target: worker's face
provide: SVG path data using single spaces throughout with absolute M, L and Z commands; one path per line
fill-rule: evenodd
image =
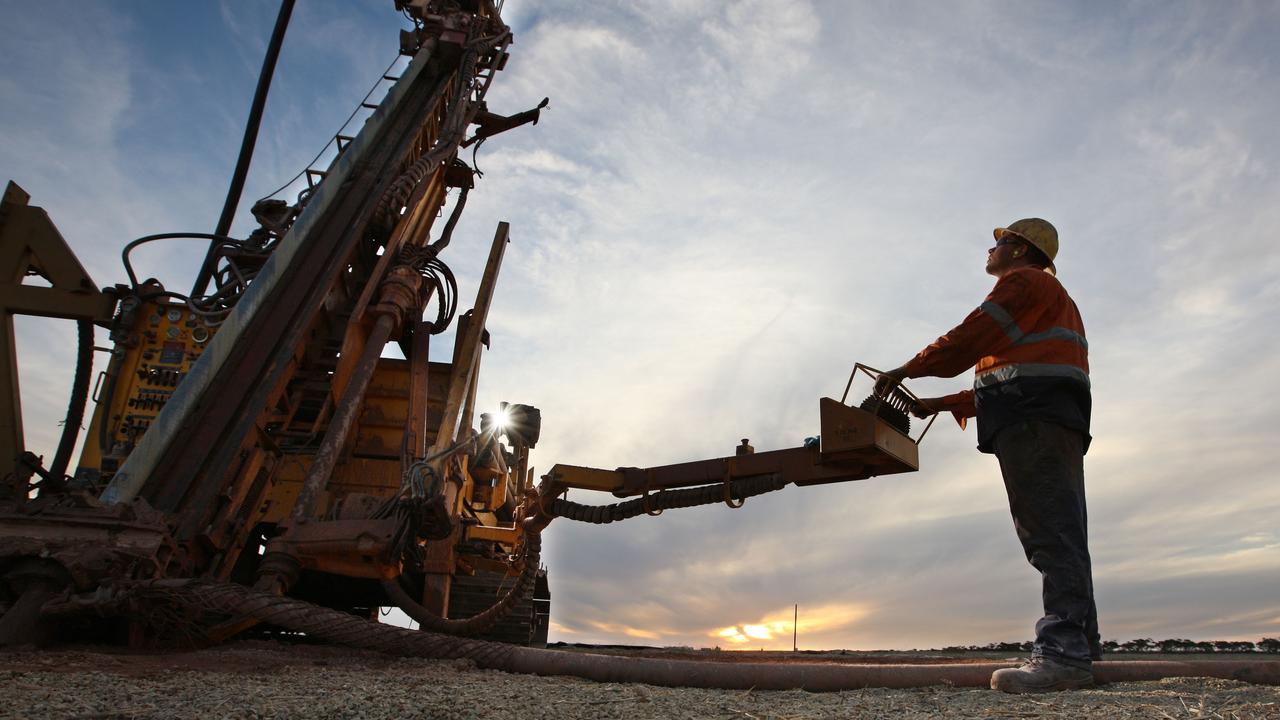
M 1013 266 L 1015 260 L 1025 254 L 1025 248 L 1022 242 L 1010 236 L 1006 235 L 1005 237 L 997 241 L 995 245 L 989 249 L 986 264 L 986 272 L 991 275 L 999 277 Z

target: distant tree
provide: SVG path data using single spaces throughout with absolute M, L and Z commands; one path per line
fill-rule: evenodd
M 1108 653 L 1120 651 L 1121 647 L 1120 643 L 1115 640 L 1106 640 L 1102 642 L 1103 651 Z
M 1033 643 L 1029 641 L 1025 642 L 993 642 L 981 649 L 988 651 L 1007 652 L 1029 652 L 1032 648 Z
M 1148 652 L 1156 650 L 1158 646 L 1151 638 L 1138 638 L 1127 641 L 1120 646 L 1125 652 Z
M 1234 645 L 1233 651 L 1238 652 L 1254 652 L 1256 648 L 1255 643 L 1251 641 L 1238 641 L 1232 644 Z
M 1213 641 L 1215 652 L 1229 653 L 1248 652 L 1253 650 L 1254 646 L 1252 642 L 1242 642 L 1234 641 Z
M 1257 649 L 1262 652 L 1271 653 L 1280 653 L 1280 639 L 1274 638 L 1262 638 L 1256 645 Z
M 1202 652 L 1209 653 L 1214 652 L 1216 643 L 1211 641 L 1200 641 L 1194 643 L 1194 647 L 1197 652 Z
M 1188 639 L 1180 639 L 1174 638 L 1159 641 L 1158 646 L 1159 650 L 1166 653 L 1185 652 L 1193 648 L 1195 644 Z

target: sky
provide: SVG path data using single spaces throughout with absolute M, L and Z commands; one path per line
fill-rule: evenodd
M 1280 254 L 1279 7 L 1275 3 L 825 2 L 786 0 L 588 2 L 508 0 L 503 15 L 515 34 L 511 60 L 489 94 L 490 109 L 509 114 L 552 99 L 540 122 L 491 140 L 479 151 L 481 178 L 444 259 L 458 272 L 464 304 L 472 298 L 496 222 L 510 221 L 512 237 L 488 324 L 494 341 L 483 362 L 480 401 L 536 404 L 545 419 L 534 465 L 647 466 L 728 455 L 743 437 L 759 451 L 796 446 L 818 431 L 818 398 L 840 395 L 854 362 L 897 367 L 980 304 L 994 281 L 982 271 L 993 228 L 1030 215 L 1049 219 L 1060 231 L 1059 277 L 1082 311 L 1090 343 L 1094 440 L 1085 462 L 1095 586 L 1104 638 L 1255 639 L 1280 636 L 1280 487 L 1275 461 L 1280 383 Z M 904 649 L 1031 639 L 1039 610 L 1039 577 L 1021 555 L 994 457 L 976 452 L 974 432 L 940 420 L 921 444 L 918 473 L 784 491 L 750 500 L 738 511 L 715 505 L 599 527 L 557 519 L 543 536 L 552 592 L 552 641 L 789 649 L 796 604 L 800 648 Z M 153 232 L 212 231 L 221 208 L 277 4 L 270 2 L 0 2 L 9 29 L 0 41 L 0 179 L 15 179 L 47 210 L 99 286 L 123 281 L 118 252 L 129 239 Z M 252 229 L 247 207 L 303 169 L 395 56 L 403 20 L 388 1 L 301 0 L 293 14 L 233 235 Z M 28 447 L 52 456 L 75 362 L 72 322 L 18 318 L 18 346 Z M 204 248 L 179 242 L 138 252 L 139 272 L 186 288 Z M 972 378 L 909 382 L 922 395 L 956 391 Z M 576 491 L 579 502 L 613 502 Z

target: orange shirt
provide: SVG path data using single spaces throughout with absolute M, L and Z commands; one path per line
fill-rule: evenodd
M 1057 379 L 1079 386 L 1087 396 L 1089 386 L 1087 345 L 1083 323 L 1076 305 L 1056 277 L 1037 268 L 1019 268 L 1001 277 L 983 303 L 966 317 L 964 321 L 923 350 L 904 366 L 908 378 L 928 376 L 952 377 L 975 366 L 975 390 L 989 396 L 997 394 L 1001 385 L 1023 379 Z M 979 414 L 975 391 L 969 390 L 943 398 L 944 407 L 955 415 L 958 421 Z

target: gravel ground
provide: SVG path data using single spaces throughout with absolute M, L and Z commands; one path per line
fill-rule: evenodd
M 934 687 L 910 690 L 869 690 L 828 693 L 700 690 L 597 683 L 569 678 L 545 678 L 479 670 L 468 661 L 397 660 L 378 655 L 329 648 L 283 649 L 269 645 L 245 644 L 190 653 L 140 655 L 98 650 L 0 653 L 0 718 L 75 718 L 86 719 L 165 718 L 502 718 L 847 718 L 856 717 L 945 718 L 1280 718 L 1280 688 L 1213 679 L 1173 679 L 1159 682 L 1114 684 L 1093 690 L 1032 696 L 1011 696 L 980 689 Z

